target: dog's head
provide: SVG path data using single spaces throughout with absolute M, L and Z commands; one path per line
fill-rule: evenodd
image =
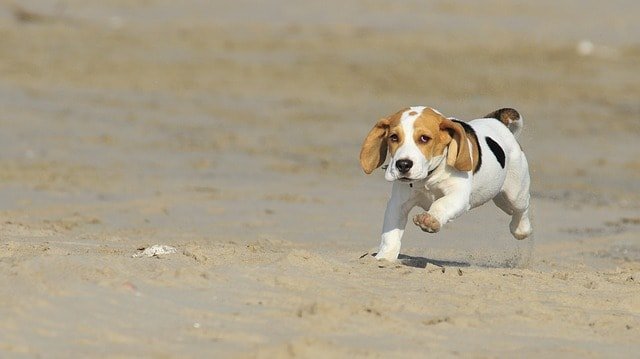
M 453 167 L 460 171 L 470 171 L 472 167 L 472 160 L 465 132 L 462 126 L 458 123 L 446 118 L 434 109 L 422 107 L 411 107 L 379 120 L 364 140 L 360 154 L 360 163 L 365 173 L 369 174 L 384 163 L 388 152 L 392 156 L 385 173 L 385 178 L 390 181 L 399 180 L 408 182 L 424 179 L 443 161 L 445 154 L 448 165 Z

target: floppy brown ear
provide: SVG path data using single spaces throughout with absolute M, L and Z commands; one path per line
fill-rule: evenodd
M 388 147 L 386 137 L 389 126 L 389 119 L 385 118 L 378 121 L 366 137 L 362 145 L 362 148 L 360 154 L 360 163 L 362 168 L 366 174 L 370 174 L 374 170 L 382 165 L 385 161 Z
M 463 128 L 460 124 L 446 118 L 441 121 L 440 128 L 441 130 L 448 131 L 452 139 L 449 145 L 447 160 L 447 164 L 461 171 L 470 171 L 473 169 L 473 165 L 466 134 Z

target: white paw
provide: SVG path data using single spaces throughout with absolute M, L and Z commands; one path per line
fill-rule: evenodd
M 515 222 L 515 216 L 510 223 L 510 229 L 513 236 L 518 240 L 522 240 L 530 236 L 532 232 L 532 229 L 530 221 L 528 217 L 521 217 L 519 221 Z
M 383 248 L 381 248 L 375 256 L 376 260 L 385 260 L 390 261 L 392 262 L 397 260 L 399 253 L 399 248 L 395 249 Z

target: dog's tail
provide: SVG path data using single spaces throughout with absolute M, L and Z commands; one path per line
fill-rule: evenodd
M 501 108 L 483 117 L 486 118 L 494 118 L 498 120 L 508 127 L 513 134 L 516 139 L 517 139 L 522 131 L 523 127 L 523 119 L 520 115 L 515 109 L 509 108 Z

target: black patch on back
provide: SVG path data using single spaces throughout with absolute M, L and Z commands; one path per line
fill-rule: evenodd
M 478 163 L 477 163 L 473 172 L 475 174 L 480 168 L 482 164 L 482 152 L 481 147 L 479 143 L 478 138 L 474 129 L 467 123 L 456 119 L 451 120 L 457 123 L 458 123 L 462 126 L 464 130 L 467 135 L 473 137 L 478 145 L 477 147 L 478 149 Z
M 488 146 L 493 153 L 500 164 L 503 169 L 505 166 L 505 155 L 504 151 L 500 145 L 490 137 L 485 137 L 486 142 Z

